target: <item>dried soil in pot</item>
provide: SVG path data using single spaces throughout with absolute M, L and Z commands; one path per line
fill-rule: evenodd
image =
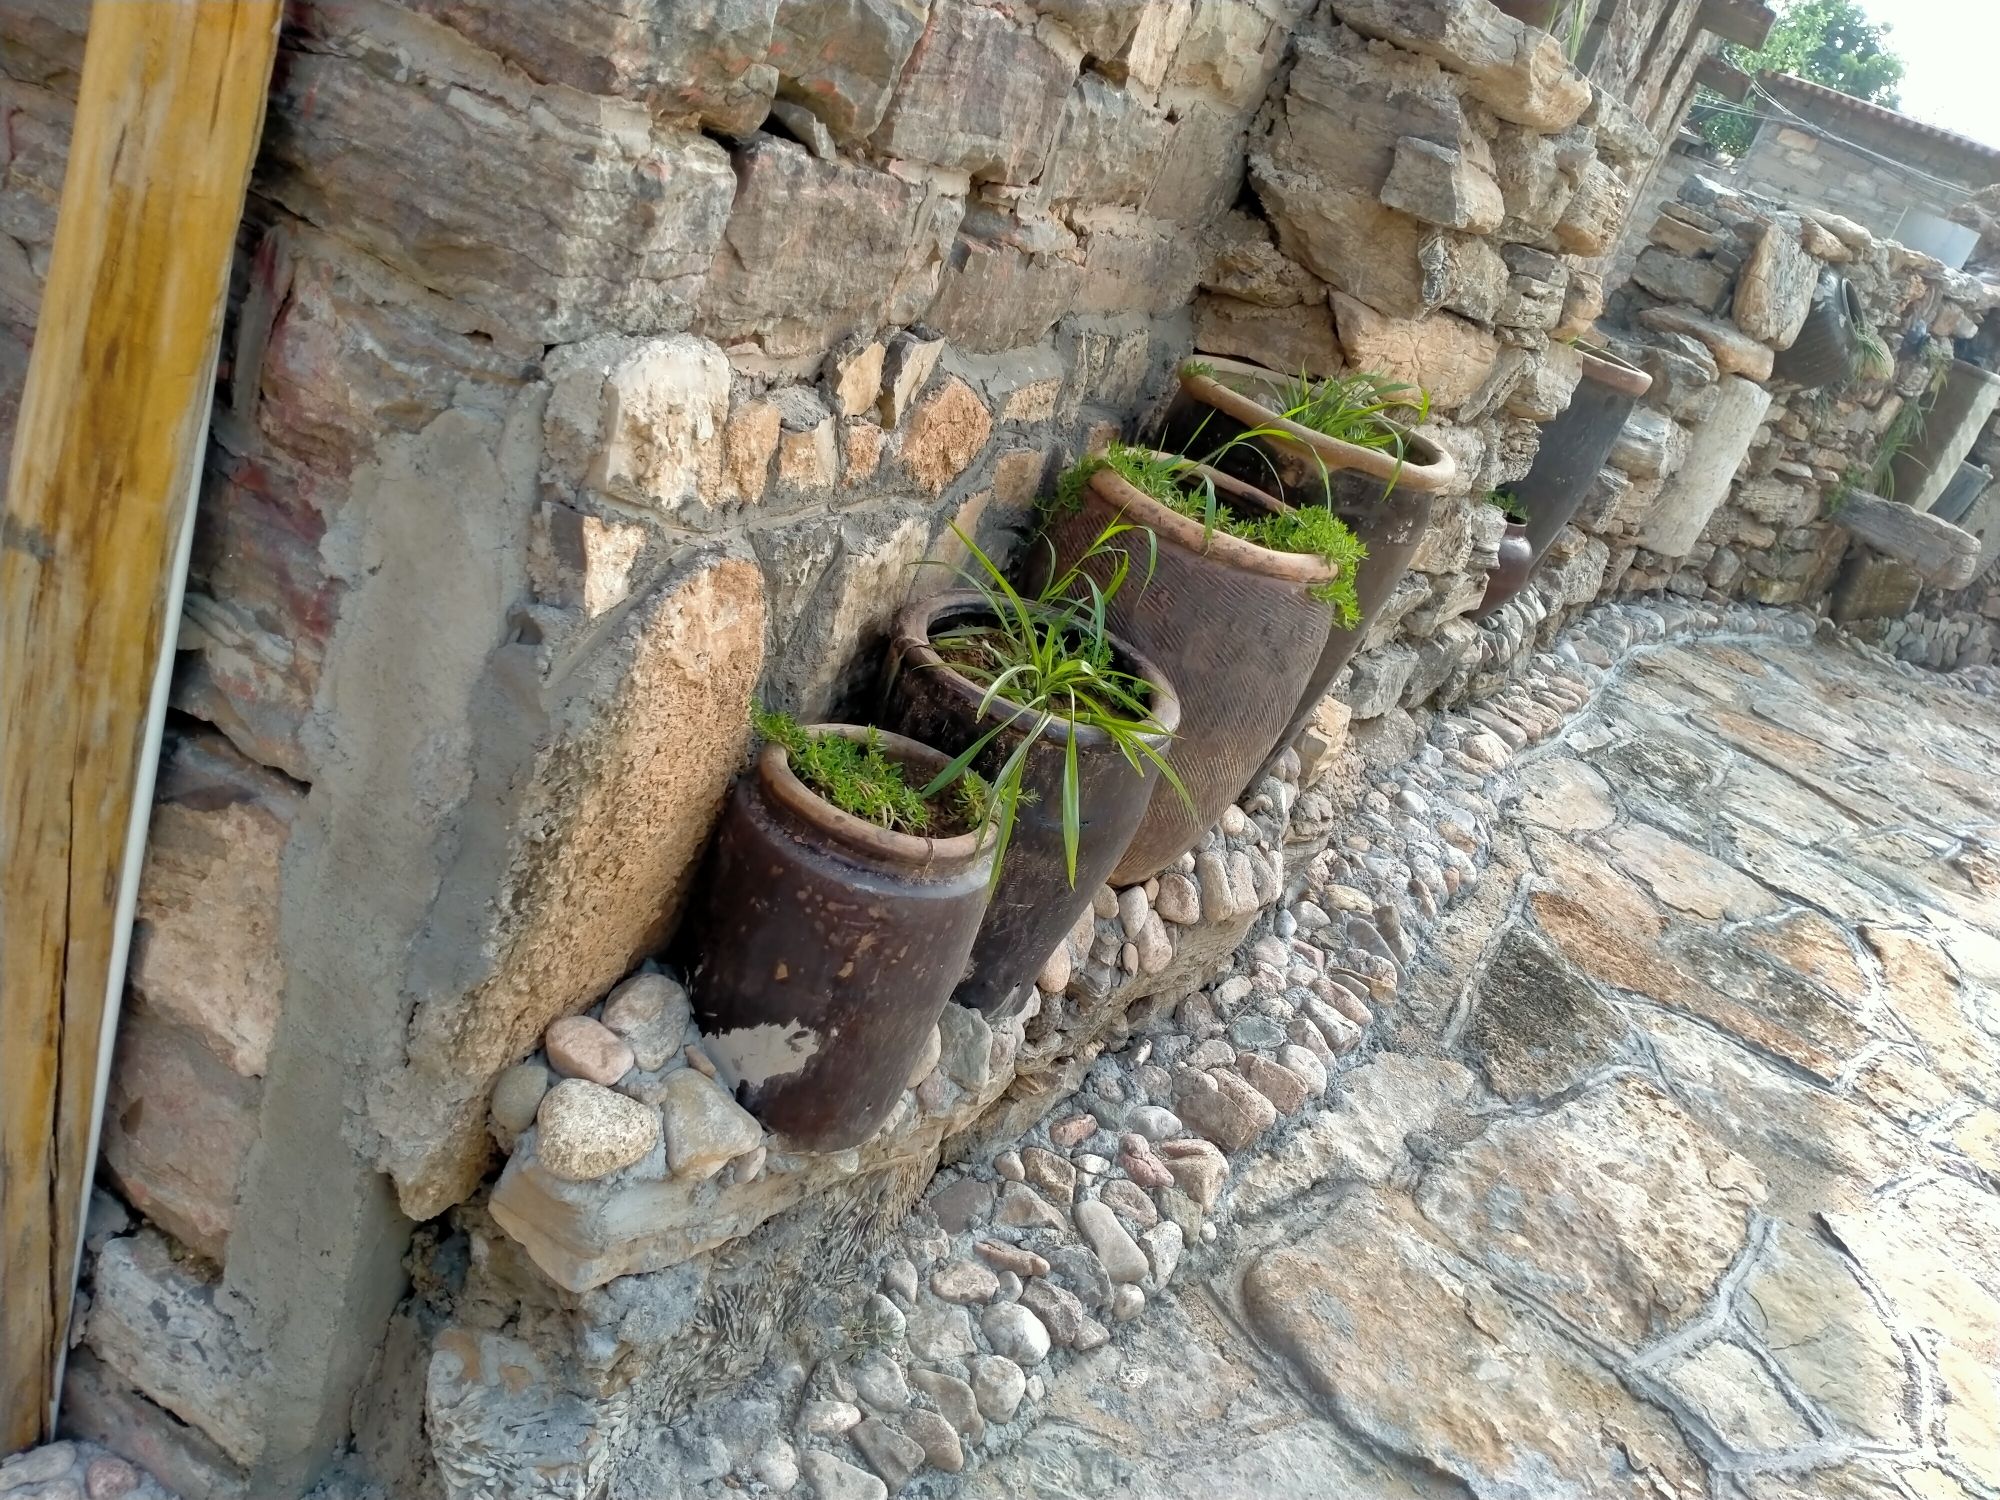
M 1479 614 L 1489 613 L 1513 599 L 1532 578 L 1552 545 L 1581 508 L 1639 400 L 1651 389 L 1652 377 L 1633 366 L 1601 351 L 1583 350 L 1583 377 L 1568 408 L 1542 428 L 1540 449 L 1529 474 L 1509 488 L 1528 518 L 1523 529 L 1529 552 L 1526 568 L 1514 571 L 1503 554 L 1502 565 L 1493 575 Z
M 1319 558 L 1271 551 L 1203 526 L 1141 493 L 1108 468 L 1094 474 L 1076 511 L 1053 518 L 1048 529 L 1057 568 L 1067 568 L 1115 520 L 1152 529 L 1158 540 L 1157 567 L 1148 581 L 1143 538 L 1131 538 L 1133 575 L 1110 605 L 1109 626 L 1164 671 L 1181 699 L 1182 722 L 1168 759 L 1190 794 L 1192 808 L 1164 778 L 1155 788 L 1141 826 L 1110 877 L 1115 886 L 1142 883 L 1194 848 L 1251 780 L 1291 715 L 1328 635 L 1333 607 L 1312 595 L 1336 574 Z M 1283 508 L 1271 496 L 1223 475 L 1212 474 L 1219 498 L 1248 516 Z
M 909 1083 L 949 994 L 961 982 L 987 901 L 993 842 L 970 833 L 932 839 L 891 832 L 843 812 L 811 791 L 793 774 L 783 749 L 768 744 L 730 795 L 679 944 L 688 959 L 694 1011 L 711 1055 L 743 1105 L 802 1151 L 830 1152 L 861 1144 L 877 1131 Z M 943 769 L 948 757 L 902 736 L 882 734 L 881 745 L 921 786 Z M 865 732 L 845 726 L 810 726 L 857 736 Z
M 1063 784 L 1069 724 L 1059 719 L 1044 729 L 1024 768 L 1023 798 L 990 905 L 972 950 L 970 973 L 953 997 L 959 1004 L 1004 1016 L 1018 1009 L 1044 962 L 1066 936 L 1132 841 L 1160 778 L 1158 768 L 1147 761 L 1136 772 L 1113 740 L 1100 730 L 1083 726 L 1076 731 L 1081 832 L 1075 884 L 1069 878 L 1062 828 Z M 985 691 L 942 660 L 932 642 L 939 633 L 994 619 L 978 594 L 958 591 L 908 606 L 896 619 L 890 650 L 890 680 L 885 722 L 954 756 L 1015 714 L 1017 706 L 1000 699 L 982 716 L 979 707 Z M 1164 752 L 1181 718 L 1181 707 L 1164 672 L 1137 651 L 1114 639 L 1114 668 L 1152 684 L 1149 706 L 1162 732 L 1148 738 Z M 974 765 L 981 773 L 993 778 L 1033 724 L 1032 718 L 1022 728 L 1003 730 Z

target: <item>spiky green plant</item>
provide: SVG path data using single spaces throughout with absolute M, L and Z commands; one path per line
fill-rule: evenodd
M 996 834 L 994 877 L 996 883 L 1022 804 L 1030 795 L 1024 784 L 1029 754 L 1052 724 L 1065 725 L 1060 815 L 1067 874 L 1072 888 L 1076 883 L 1081 831 L 1081 780 L 1077 738 L 1080 729 L 1097 730 L 1111 741 L 1138 775 L 1152 764 L 1191 807 L 1192 801 L 1179 777 L 1152 742 L 1166 736 L 1147 701 L 1152 691 L 1144 680 L 1117 667 L 1108 622 L 1109 606 L 1131 576 L 1133 547 L 1122 542 L 1128 536 L 1143 537 L 1150 574 L 1157 542 L 1149 530 L 1119 520 L 1107 525 L 1067 570 L 1053 576 L 1033 598 L 1021 594 L 987 553 L 954 524 L 953 531 L 969 557 L 958 575 L 981 598 L 987 618 L 942 632 L 932 642 L 949 666 L 983 690 L 978 715 L 1003 714 L 923 790 L 932 796 L 973 773 L 970 768 L 1003 733 L 1019 729 L 1019 737 L 986 786 Z M 1101 581 L 1086 569 L 1103 558 L 1109 570 Z
M 752 713 L 753 726 L 761 738 L 784 748 L 791 771 L 811 790 L 842 811 L 890 831 L 921 835 L 931 828 L 936 790 L 911 786 L 906 770 L 883 750 L 877 730 L 870 728 L 864 741 L 805 729 L 791 715 L 756 709 Z M 983 828 L 992 810 L 991 787 L 975 775 L 962 779 L 949 809 L 969 828 Z
M 1518 498 L 1507 492 L 1499 489 L 1491 489 L 1482 498 L 1483 502 L 1500 510 L 1512 521 L 1517 524 L 1525 524 L 1530 518 L 1526 507 Z
M 1877 330 L 1864 324 L 1855 329 L 1857 356 L 1854 377 L 1857 381 L 1878 382 L 1892 379 L 1896 371 L 1895 359 L 1887 344 Z

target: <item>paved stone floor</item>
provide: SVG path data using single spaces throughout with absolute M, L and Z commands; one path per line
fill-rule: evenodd
M 1026 1439 L 953 1485 L 965 1497 L 1069 1497 L 1672 1497 L 1738 1500 L 1949 1500 L 2000 1495 L 2000 725 L 2000 709 L 1936 680 L 1911 682 L 1830 643 L 1666 646 L 1635 657 L 1563 734 L 1516 757 L 1492 790 L 1502 809 L 1485 879 L 1440 922 L 1382 1021 L 1384 1048 L 1342 1078 L 1330 1107 L 1235 1185 L 1235 1220 L 1188 1278 L 1118 1339 L 1056 1372 Z

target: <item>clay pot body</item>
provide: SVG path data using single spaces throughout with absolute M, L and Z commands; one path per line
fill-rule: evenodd
M 1368 632 L 1406 573 L 1430 526 L 1436 497 L 1426 491 L 1383 490 L 1380 480 L 1348 471 L 1332 476 L 1330 500 L 1335 511 L 1367 547 L 1367 555 L 1358 568 L 1355 582 L 1359 617 L 1353 628 L 1334 627 L 1308 678 L 1295 712 L 1266 759 L 1266 770 L 1293 745 L 1317 711 L 1333 681 L 1357 653 Z
M 1457 479 L 1457 465 L 1450 455 L 1420 435 L 1406 431 L 1405 457 L 1400 466 L 1395 454 L 1344 442 L 1283 418 L 1274 404 L 1289 377 L 1259 366 L 1230 360 L 1206 360 L 1207 374 L 1183 369 L 1179 376 L 1181 393 L 1167 417 L 1165 446 L 1198 459 L 1250 429 L 1272 429 L 1273 435 L 1256 439 L 1256 452 L 1238 449 L 1220 463 L 1221 470 L 1292 505 L 1319 503 L 1326 497 L 1328 474 L 1372 478 L 1383 488 L 1393 482 L 1397 493 L 1439 493 Z
M 831 1152 L 857 1145 L 874 1135 L 908 1085 L 950 992 L 961 981 L 987 900 L 994 846 L 971 834 L 932 839 L 889 832 L 834 808 L 797 780 L 781 747 L 767 745 L 730 796 L 681 941 L 687 952 L 693 1008 L 711 1056 L 743 1105 L 802 1151 Z M 882 734 L 883 749 L 926 782 L 945 766 L 948 757 L 900 736 Z M 814 726 L 857 737 L 866 732 L 844 726 Z
M 1846 380 L 1853 372 L 1859 351 L 1855 330 L 1866 321 L 1857 292 L 1847 280 L 1829 269 L 1822 274 L 1803 330 L 1790 348 L 1776 354 L 1773 378 L 1806 389 L 1817 389 Z
M 1479 612 L 1484 613 L 1515 597 L 1531 577 L 1536 560 L 1527 529 L 1523 524 L 1509 522 L 1498 549 L 1497 563 L 1489 576 L 1488 590 Z
M 1488 614 L 1513 599 L 1532 578 L 1546 554 L 1585 501 L 1635 407 L 1651 388 L 1651 376 L 1624 361 L 1597 351 L 1583 350 L 1583 374 L 1569 408 L 1544 426 L 1537 458 L 1528 475 L 1510 488 L 1528 518 L 1523 527 L 1529 555 L 1527 565 L 1517 572 L 1509 568 L 1503 551 L 1502 564 L 1492 575 L 1478 614 Z
M 971 972 L 953 996 L 957 1003 L 1002 1017 L 1017 1011 L 1043 964 L 1072 928 L 1130 843 L 1146 811 L 1161 773 L 1150 761 L 1136 771 L 1109 735 L 1084 725 L 1076 730 L 1080 836 L 1074 885 L 1069 878 L 1062 827 L 1063 787 L 1069 724 L 1058 719 L 1042 731 L 1023 768 L 1023 795 L 995 889 L 971 953 Z M 957 591 L 909 606 L 897 616 L 891 642 L 887 723 L 955 757 L 1019 709 L 1000 699 L 982 715 L 983 689 L 942 661 L 931 642 L 945 630 L 992 622 L 992 613 L 977 593 Z M 1182 713 L 1166 674 L 1141 654 L 1115 640 L 1114 667 L 1152 685 L 1149 706 L 1160 731 L 1147 739 L 1160 753 L 1167 750 Z M 1001 731 L 974 764 L 980 773 L 994 778 L 1035 722 Z
M 1336 576 L 1319 558 L 1270 551 L 1203 526 L 1159 504 L 1105 468 L 1093 475 L 1080 507 L 1050 523 L 1055 567 L 1067 569 L 1114 520 L 1151 529 L 1157 539 L 1157 566 L 1148 580 L 1143 538 L 1128 538 L 1133 574 L 1110 605 L 1109 624 L 1116 634 L 1159 666 L 1179 694 L 1182 718 L 1168 760 L 1188 792 L 1188 802 L 1164 779 L 1156 786 L 1141 824 L 1110 878 L 1118 887 L 1143 882 L 1195 847 L 1251 780 L 1289 718 L 1327 639 L 1332 607 L 1312 595 Z M 1277 508 L 1279 502 L 1250 486 L 1209 471 L 1219 497 L 1246 515 Z M 1091 566 L 1109 573 L 1106 561 Z

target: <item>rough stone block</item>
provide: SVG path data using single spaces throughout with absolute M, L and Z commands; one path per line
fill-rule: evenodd
M 767 60 L 777 71 L 779 93 L 808 107 L 843 145 L 864 141 L 878 126 L 927 20 L 928 0 L 779 0 Z
M 913 323 L 936 296 L 946 254 L 962 216 L 962 201 L 890 174 L 842 162 L 820 162 L 796 144 L 760 136 L 735 154 L 738 185 L 735 204 L 701 299 L 699 331 L 725 344 L 754 339 L 766 354 L 815 366 L 825 353 L 850 334 L 872 335 L 884 325 Z
M 1296 58 L 1266 149 L 1279 168 L 1375 198 L 1391 176 L 1404 141 L 1423 142 L 1459 155 L 1476 170 L 1487 166 L 1486 146 L 1469 124 L 1451 81 L 1434 63 L 1369 47 L 1352 33 L 1337 29 L 1329 39 L 1306 33 L 1296 39 Z
M 721 130 L 740 132 L 756 127 L 767 110 L 777 75 L 764 60 L 773 43 L 773 0 L 702 0 L 691 16 L 683 8 L 585 4 L 550 4 L 543 0 L 412 0 L 411 8 L 432 16 L 541 82 L 566 84 L 585 93 L 641 99 L 659 116 L 700 121 Z
M 688 334 L 656 339 L 605 337 L 560 349 L 546 367 L 552 390 L 545 417 L 543 479 L 573 494 L 592 493 L 668 515 L 699 496 L 703 480 L 717 468 L 729 401 L 729 363 L 717 346 Z
M 1306 0 L 1284 0 L 1279 4 L 1261 4 L 1256 0 L 1196 0 L 1164 81 L 1170 89 L 1196 91 L 1213 96 L 1232 109 L 1250 108 L 1261 101 L 1283 61 L 1286 43 L 1296 25 L 1310 7 Z
M 964 235 L 957 243 L 938 295 L 924 321 L 958 348 L 977 354 L 996 353 L 1039 343 L 1074 304 L 1084 275 L 1079 253 L 1047 253 Z
M 1291 372 L 1304 371 L 1320 378 L 1337 374 L 1345 367 L 1345 357 L 1330 311 L 1324 303 L 1305 306 L 1270 307 L 1225 296 L 1203 295 L 1195 303 L 1194 349 L 1202 353 L 1240 359 Z
M 1712 260 L 1700 259 L 1649 246 L 1640 253 L 1634 265 L 1631 279 L 1639 286 L 1663 299 L 1689 303 L 1707 312 L 1716 312 L 1731 289 L 1732 277 L 1727 269 Z
M 132 1205 L 200 1254 L 221 1263 L 235 1218 L 238 1186 L 245 1161 L 257 1138 L 262 1087 L 228 1068 L 194 1031 L 137 1004 L 122 1013 L 105 1112 L 101 1150 L 113 1182 Z
M 1587 258 L 1605 255 L 1616 246 L 1631 205 L 1631 188 L 1616 170 L 1593 157 L 1579 170 L 1573 192 L 1556 227 L 1556 239 L 1566 253 Z
M 1281 308 L 1325 301 L 1325 285 L 1278 250 L 1272 240 L 1269 228 L 1263 221 L 1237 211 L 1212 227 L 1209 239 L 1213 255 L 1200 283 L 1205 290 L 1262 307 Z
M 1154 221 L 1099 222 L 1089 229 L 1083 246 L 1084 266 L 1073 304 L 1074 312 L 1088 317 L 1136 313 L 1158 316 L 1182 309 L 1195 293 L 1204 260 L 1201 245 L 1177 226 Z
M 381 3 L 314 8 L 310 46 L 287 51 L 276 73 L 261 161 L 260 189 L 313 224 L 328 227 L 431 288 L 465 301 L 506 326 L 555 343 L 616 331 L 656 333 L 686 327 L 721 236 L 735 183 L 725 152 L 702 135 L 657 124 L 642 104 L 599 100 L 529 83 L 523 74 L 480 63 L 442 26 Z
M 1778 350 L 1789 349 L 1803 330 L 1817 286 L 1820 266 L 1805 250 L 1795 229 L 1780 220 L 1765 226 L 1738 279 L 1732 315 L 1736 324 L 1752 337 Z
M 1666 306 L 1645 309 L 1637 315 L 1641 327 L 1661 333 L 1688 335 L 1707 348 L 1721 372 L 1755 382 L 1768 381 L 1774 368 L 1775 354 L 1771 347 L 1753 340 L 1739 328 L 1686 308 Z
M 1686 460 L 1690 449 L 1688 433 L 1660 410 L 1641 405 L 1635 409 L 1620 432 L 1609 457 L 1610 464 L 1636 479 L 1652 478 L 1677 472 Z
M 1537 423 L 1549 422 L 1567 410 L 1581 381 L 1583 368 L 1582 355 L 1572 345 L 1552 344 L 1528 361 L 1522 380 L 1515 388 L 1507 403 L 1508 414 Z
M 282 854 L 305 795 L 296 784 L 247 760 L 217 734 L 171 731 L 163 746 L 137 904 L 128 980 L 133 997 L 156 1016 L 193 1029 L 222 1062 L 246 1079 L 264 1072 L 286 978 L 279 934 Z
M 62 1433 L 111 1448 L 178 1496 L 204 1496 L 209 1500 L 252 1500 L 246 1473 L 202 1432 L 153 1403 L 83 1346 L 69 1352 L 63 1390 Z
M 1220 111 L 1200 101 L 1178 106 L 1178 117 L 1169 123 L 1165 146 L 1152 187 L 1143 205 L 1148 215 L 1189 225 L 1205 225 L 1229 208 L 1240 194 L 1245 174 L 1244 140 L 1248 121 L 1241 113 Z
M 418 997 L 405 1067 L 374 1088 L 370 1111 L 407 1214 L 428 1219 L 473 1189 L 485 1163 L 484 1101 L 494 1076 L 530 1051 L 547 1024 L 596 1000 L 670 929 L 747 735 L 747 708 L 764 660 L 764 587 L 759 570 L 749 561 L 704 553 L 690 559 L 627 612 L 620 630 L 583 660 L 568 664 L 560 688 L 512 725 L 491 772 L 509 800 L 491 813 L 498 828 L 517 830 L 497 891 L 474 884 L 447 892 L 432 920 L 444 930 L 477 932 L 478 967 L 469 982 L 440 980 Z
M 1449 292 L 1449 250 L 1441 231 L 1381 205 L 1374 195 L 1329 186 L 1317 179 L 1286 171 L 1268 158 L 1251 157 L 1250 178 L 1278 234 L 1280 248 L 1328 284 L 1393 318 L 1419 318 L 1440 306 Z
M 1050 156 L 1032 196 L 1038 204 L 1077 203 L 1099 208 L 1140 205 L 1154 184 L 1173 129 L 1166 114 L 1131 91 L 1115 86 L 1097 74 L 1086 71 L 1071 90 L 1057 124 Z
M 1591 86 L 1570 64 L 1559 41 L 1545 31 L 1524 25 L 1485 0 L 1342 0 L 1339 17 L 1352 29 L 1433 58 L 1470 80 L 1471 92 L 1500 118 L 1543 132 L 1559 132 L 1575 124 L 1592 104 Z
M 257 1411 L 263 1384 L 269 1378 L 259 1357 L 245 1346 L 233 1322 L 216 1301 L 217 1284 L 200 1267 L 174 1254 L 167 1240 L 153 1230 L 144 1230 L 106 1245 L 94 1265 L 93 1298 L 85 1328 L 85 1342 L 103 1364 L 155 1403 L 200 1431 L 238 1465 L 253 1465 L 263 1452 L 266 1438 Z
M 1501 345 L 1493 335 L 1449 313 L 1441 313 L 1415 321 L 1387 317 L 1354 298 L 1335 292 L 1331 300 L 1341 342 L 1351 367 L 1422 385 L 1431 394 L 1433 410 L 1449 413 L 1474 396 L 1487 381 L 1499 358 Z
M 954 376 L 947 379 L 914 413 L 902 443 L 901 456 L 905 469 L 918 485 L 933 495 L 942 493 L 978 456 L 992 430 L 992 417 L 984 402 L 966 382 Z
M 1397 142 L 1393 165 L 1379 195 L 1383 204 L 1435 225 L 1481 235 L 1498 228 L 1505 216 L 1505 202 L 1498 183 L 1491 172 L 1468 161 L 1459 150 L 1416 137 L 1405 137 Z
M 1071 35 L 1085 53 L 1100 59 L 1121 57 L 1137 31 L 1142 8 L 1128 0 L 1034 0 L 1033 9 L 1040 14 L 1055 19 Z
M 873 134 L 874 148 L 888 155 L 965 172 L 978 181 L 1025 185 L 1039 176 L 1049 144 L 1045 133 L 1022 129 L 1022 122 L 1054 119 L 1076 71 L 1031 28 L 1017 23 L 1004 12 L 967 0 L 933 0 L 929 23 L 912 54 L 882 124 Z
M 1691 435 L 1689 459 L 1667 484 L 1638 537 L 1640 545 L 1669 559 L 1686 555 L 1726 496 L 1772 401 L 1770 392 L 1746 379 L 1736 378 L 1723 381 L 1714 414 Z
M 1378 717 L 1398 705 L 1418 665 L 1417 652 L 1409 646 L 1389 644 L 1360 655 L 1353 664 L 1351 681 L 1345 697 L 1355 721 L 1364 721 Z

